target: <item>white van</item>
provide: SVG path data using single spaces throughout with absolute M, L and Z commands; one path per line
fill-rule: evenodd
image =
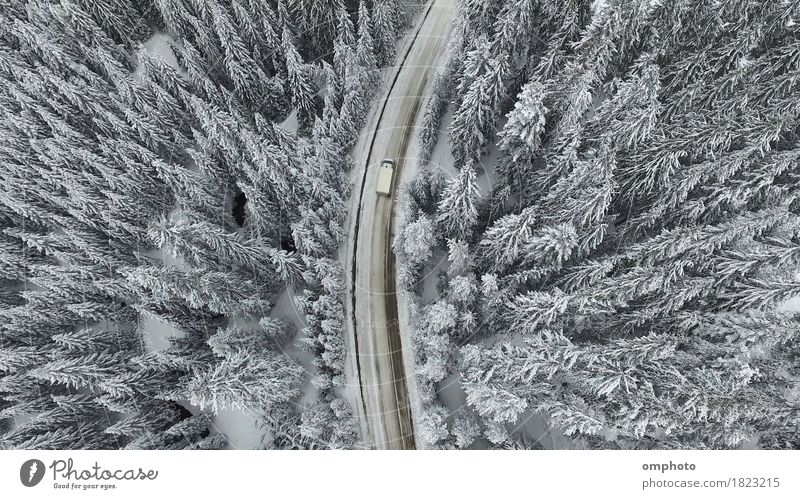
M 394 161 L 386 159 L 381 162 L 381 164 L 377 186 L 377 193 L 382 194 L 390 197 L 392 193 L 392 187 L 395 165 Z

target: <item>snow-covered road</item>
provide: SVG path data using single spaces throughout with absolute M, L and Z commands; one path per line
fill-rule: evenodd
M 396 179 L 400 176 L 425 96 L 428 81 L 437 70 L 435 64 L 446 45 L 448 26 L 454 15 L 457 0 L 433 0 L 423 10 L 419 23 L 410 31 L 411 41 L 400 46 L 396 71 L 390 71 L 387 91 L 378 103 L 378 113 L 370 120 L 364 139 L 360 141 L 354 153 L 357 165 L 355 190 L 351 202 L 348 227 L 350 236 L 346 250 L 346 274 L 349 278 L 347 307 L 348 333 L 352 335 L 350 385 L 355 409 L 360 418 L 364 442 L 378 449 L 414 449 L 415 445 L 400 333 L 395 285 L 395 258 L 391 248 L 395 213 L 394 198 L 376 194 L 379 163 L 386 157 L 397 162 Z

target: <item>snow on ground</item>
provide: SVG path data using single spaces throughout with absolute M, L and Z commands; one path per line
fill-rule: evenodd
M 220 409 L 212 419 L 211 424 L 212 428 L 218 432 L 226 436 L 228 440 L 227 449 L 242 450 L 259 450 L 264 448 L 262 441 L 264 433 L 259 426 L 257 414 L 252 412 L 244 412 L 232 409 Z
M 467 407 L 466 396 L 461 387 L 458 373 L 453 373 L 437 384 L 437 393 L 439 401 L 442 405 L 448 409 L 448 420 L 452 421 L 455 417 Z
M 35 413 L 20 413 L 14 415 L 12 419 L 11 430 L 13 430 L 25 424 L 30 422 L 36 415 Z
M 278 125 L 290 133 L 296 134 L 298 129 L 298 125 L 297 110 L 293 109 L 286 119 L 282 122 Z
M 439 272 L 446 272 L 450 265 L 447 252 L 440 249 L 436 249 L 429 263 L 423 267 L 421 274 L 421 282 L 418 284 L 417 289 L 421 305 L 426 305 L 431 303 L 439 298 L 439 293 L 437 289 L 439 282 Z
M 182 336 L 182 333 L 176 328 L 170 324 L 148 314 L 141 314 L 139 325 L 146 350 L 153 352 L 158 352 L 166 350 L 170 344 L 169 339 Z
M 548 417 L 544 414 L 525 411 L 511 427 L 513 433 L 517 433 L 521 434 L 524 440 L 530 444 L 537 443 L 547 450 L 571 450 L 585 448 L 577 441 L 564 435 L 561 431 L 550 425 Z
M 796 297 L 787 301 L 777 309 L 781 312 L 800 312 L 800 297 Z
M 149 39 L 143 43 L 143 47 L 149 54 L 159 56 L 169 65 L 177 69 L 181 69 L 170 45 L 175 43 L 175 41 L 171 36 L 165 33 L 156 33 Z
M 159 249 L 150 249 L 143 253 L 148 257 L 162 261 L 165 267 L 176 267 L 184 271 L 189 270 L 189 266 L 183 262 L 181 258 L 175 256 L 170 252 L 163 248 Z

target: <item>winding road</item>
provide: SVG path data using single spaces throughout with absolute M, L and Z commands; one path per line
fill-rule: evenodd
M 352 236 L 347 249 L 346 270 L 349 280 L 347 307 L 348 332 L 352 334 L 353 370 L 350 382 L 357 387 L 355 409 L 362 423 L 363 441 L 375 449 L 415 449 L 412 416 L 404 366 L 395 283 L 395 258 L 392 248 L 396 196 L 377 195 L 376 186 L 381 161 L 388 157 L 396 161 L 394 191 L 396 195 L 406 156 L 426 95 L 427 83 L 437 70 L 435 64 L 445 47 L 448 29 L 456 8 L 456 0 L 433 0 L 424 7 L 421 19 L 412 30 L 413 39 L 398 56 L 398 62 L 392 73 L 389 89 L 383 100 L 378 102 L 380 112 L 361 144 L 367 149 L 353 155 L 367 160 L 361 162 L 350 210 L 350 232 Z

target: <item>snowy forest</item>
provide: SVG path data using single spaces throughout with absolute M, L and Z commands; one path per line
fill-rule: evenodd
M 0 448 L 51 449 L 220 449 L 230 445 L 214 426 L 214 415 L 225 410 L 250 411 L 264 433 L 258 449 L 350 448 L 359 444 L 358 430 L 349 405 L 335 389 L 343 384 L 342 268 L 334 254 L 341 239 L 351 150 L 382 75 L 378 68 L 393 64 L 396 38 L 415 8 L 390 0 L 0 0 L 0 389 Z M 287 294 L 297 322 L 272 314 L 276 301 Z M 152 338 L 153 325 L 173 331 L 167 338 Z
M 356 232 L 377 218 L 352 214 L 373 201 L 387 216 L 391 258 L 377 255 L 397 292 L 396 316 L 404 361 L 414 370 L 391 380 L 395 403 L 408 395 L 416 449 L 800 449 L 800 26 L 800 0 L 460 0 L 451 6 L 407 0 L 0 0 L 0 449 L 346 449 L 375 447 L 366 430 L 372 386 L 362 380 L 361 359 L 355 320 L 355 260 Z M 382 117 L 400 108 L 414 123 L 410 158 L 397 158 L 383 198 L 365 186 Z M 390 95 L 433 6 L 433 26 L 447 25 L 441 58 L 429 47 L 420 109 Z M 371 290 L 384 308 L 383 289 Z
M 800 2 L 793 0 L 568 0 L 462 0 L 455 18 L 449 57 L 435 78 L 418 133 L 421 161 L 428 164 L 403 191 L 405 210 L 394 248 L 404 262 L 398 278 L 410 300 L 414 319 L 413 344 L 421 414 L 416 437 L 432 448 L 720 449 L 725 448 L 800 449 L 800 344 L 796 300 L 800 293 L 800 170 L 800 27 Z

